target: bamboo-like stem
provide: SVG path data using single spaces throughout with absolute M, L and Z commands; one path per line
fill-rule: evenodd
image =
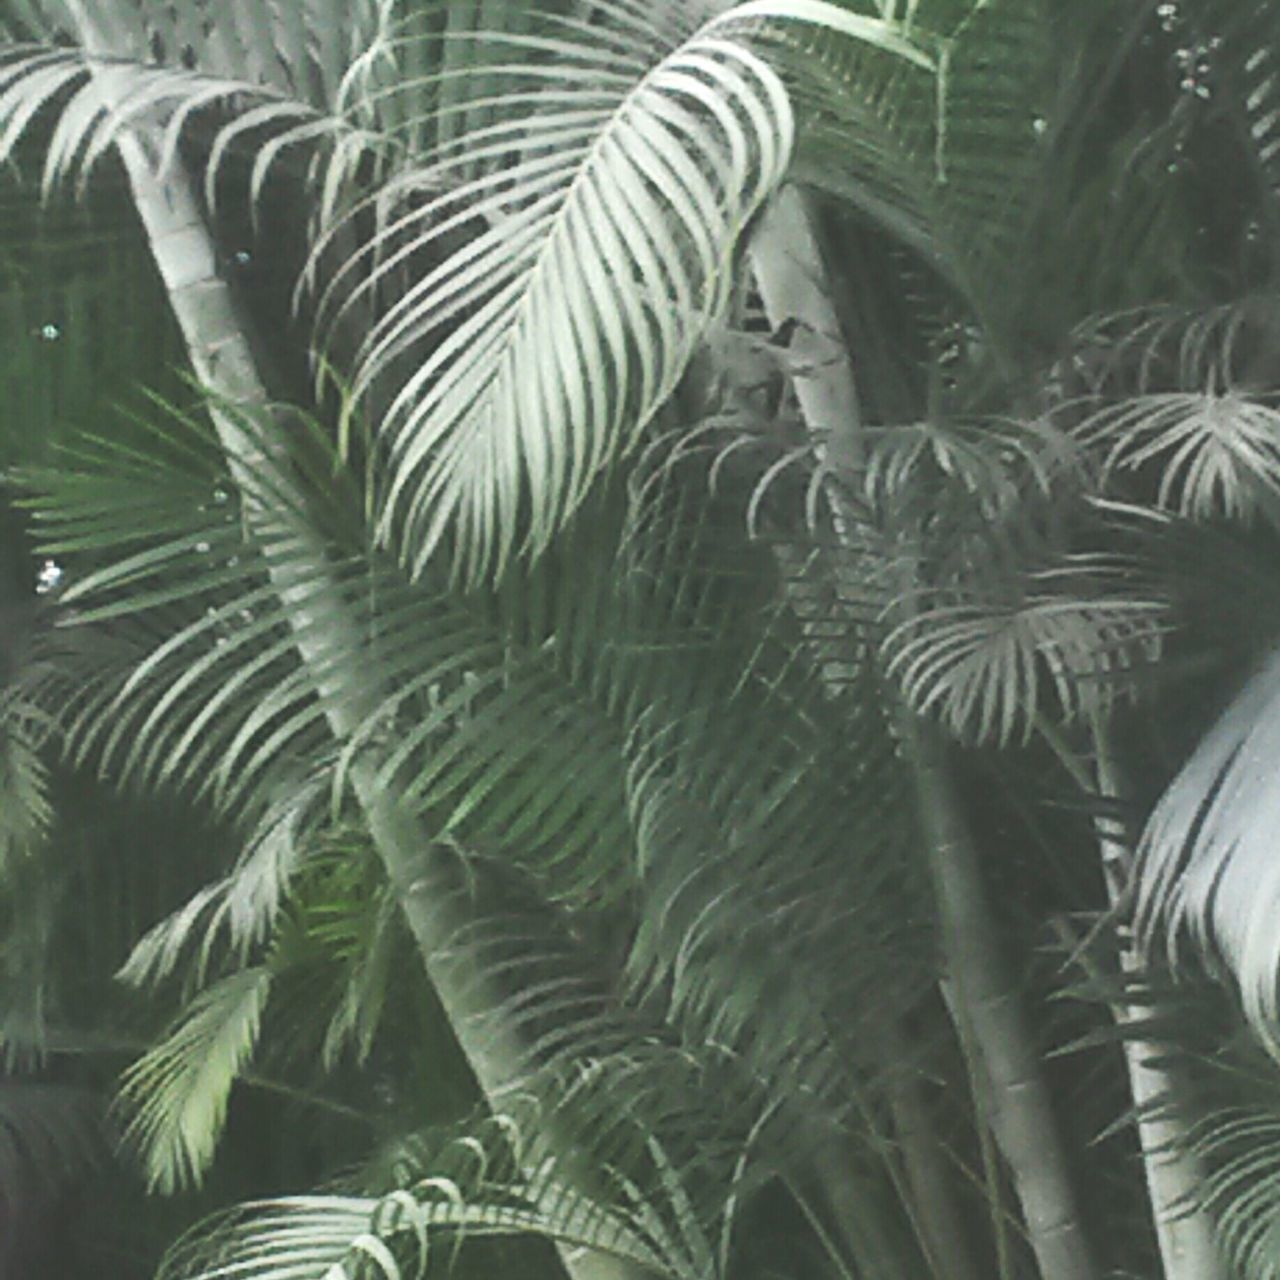
M 967 1241 L 965 1224 L 946 1163 L 933 1130 L 933 1118 L 916 1074 L 909 1069 L 896 1070 L 894 1065 L 908 1061 L 908 1052 L 898 1023 L 887 1017 L 877 1029 L 886 1058 L 891 1064 L 886 1086 L 895 1136 L 915 1210 L 913 1215 L 930 1267 L 938 1280 L 978 1280 L 978 1272 Z
M 903 732 L 915 779 L 918 813 L 923 828 L 943 932 L 943 950 L 959 1012 L 969 1026 L 988 1091 L 988 1120 L 1013 1178 L 1030 1243 L 1044 1280 L 1092 1280 L 1097 1275 L 1082 1227 L 1042 1065 L 1021 1005 L 1015 976 L 1000 952 L 979 862 L 942 739 L 933 728 L 903 716 Z
M 883 1011 L 871 1010 L 868 1014 L 884 1066 L 883 1086 L 905 1181 L 895 1175 L 895 1184 L 916 1234 L 917 1240 L 935 1280 L 978 1280 L 978 1271 L 966 1242 L 966 1233 L 945 1158 L 932 1134 L 933 1121 L 915 1073 L 905 1036 L 897 1020 Z M 833 673 L 826 685 L 829 696 L 836 696 L 840 660 L 823 634 L 828 617 L 823 603 L 791 590 L 787 598 L 818 658 L 821 669 Z M 818 1172 L 835 1209 L 847 1194 L 859 1194 L 834 1156 L 822 1158 Z M 799 579 L 804 557 L 782 543 L 774 548 L 788 583 Z
M 207 220 L 180 161 L 162 178 L 147 152 L 148 130 L 145 126 L 122 131 L 116 142 L 139 216 L 198 379 L 233 409 L 210 404 L 211 416 L 234 479 L 243 492 L 243 515 L 248 525 L 274 536 L 311 563 L 305 582 L 287 573 L 278 557 L 267 554 L 267 571 L 293 627 L 297 652 L 312 675 L 331 730 L 339 741 L 349 740 L 368 709 L 358 686 L 353 688 L 332 654 L 358 651 L 351 620 L 338 593 L 325 580 L 323 550 L 298 510 L 267 502 L 263 481 L 274 494 L 288 488 L 288 457 L 248 430 L 240 415 L 268 416 L 272 403 L 227 282 L 218 274 L 216 252 Z M 378 786 L 375 768 L 366 761 L 355 761 L 349 776 L 376 848 L 452 1030 L 486 1099 L 495 1106 L 524 1083 L 527 1052 L 501 1014 L 502 995 L 483 984 L 451 947 L 470 920 L 455 855 L 429 837 L 396 797 Z M 599 1251 L 560 1247 L 560 1257 L 573 1280 L 637 1280 L 646 1273 L 633 1264 Z M 88 53 L 108 53 L 110 47 L 77 0 L 70 0 Z M 95 70 L 107 107 L 113 102 L 110 67 Z
M 1203 1164 L 1189 1143 L 1186 1123 L 1169 1104 L 1175 1105 L 1183 1089 L 1175 1071 L 1152 1063 L 1161 1057 L 1160 1047 L 1129 1036 L 1123 1042 L 1147 1187 L 1165 1280 L 1229 1280 L 1229 1270 L 1217 1246 L 1211 1216 L 1203 1209 L 1190 1209 L 1204 1178 Z M 1107 806 L 1093 822 L 1111 911 L 1121 914 L 1132 873 L 1132 842 L 1123 822 L 1111 812 L 1122 807 L 1129 793 L 1112 744 L 1109 721 L 1099 712 L 1090 721 L 1093 768 L 1070 747 L 1059 728 L 1040 718 L 1036 723 L 1041 736 L 1083 794 Z M 1136 948 L 1122 941 L 1119 952 L 1120 973 L 1129 978 L 1141 975 L 1143 961 Z M 1121 1028 L 1143 1021 L 1150 1011 L 1116 1002 L 1110 1007 L 1114 1021 Z M 1153 1103 L 1160 1102 L 1159 1113 L 1153 1115 Z
M 1146 1180 L 1164 1272 L 1164 1280 L 1228 1280 L 1229 1272 L 1215 1241 L 1212 1219 L 1203 1208 L 1190 1209 L 1203 1182 L 1203 1166 L 1189 1145 L 1186 1124 L 1174 1109 L 1183 1090 L 1175 1072 L 1152 1062 L 1162 1056 L 1158 1046 L 1126 1036 L 1124 1046 Z M 1113 910 L 1120 908 L 1131 880 L 1132 846 L 1122 821 L 1104 811 L 1095 821 L 1108 897 Z M 1096 714 L 1091 725 L 1096 776 L 1093 790 L 1098 799 L 1114 808 L 1123 803 L 1127 793 L 1105 718 Z M 1126 939 L 1120 947 L 1119 964 L 1124 977 L 1139 977 L 1144 964 L 1135 947 Z M 1111 1012 L 1121 1028 L 1150 1016 L 1144 1009 L 1119 1003 Z
M 954 789 L 946 754 L 929 730 L 903 715 L 944 939 L 945 958 L 962 1016 L 972 1034 L 989 1088 L 985 1102 L 988 1119 L 1011 1173 L 1043 1280 L 1093 1280 L 1096 1274 L 1082 1227 L 1059 1132 L 1032 1039 L 1009 972 L 994 946 L 995 931 L 975 851 Z M 788 188 L 775 200 L 753 242 L 752 262 L 770 321 L 776 328 L 788 320 L 798 321 L 790 349 L 797 399 L 820 461 L 837 476 L 855 474 L 862 456 L 856 384 L 811 216 L 800 193 Z M 913 1185 L 939 1185 L 922 1166 L 911 1178 Z M 843 539 L 846 532 L 836 494 L 836 537 Z
M 752 265 L 770 323 L 777 327 L 790 319 L 798 322 L 788 349 L 801 408 L 823 456 L 834 468 L 851 469 L 857 459 L 857 428 L 860 417 L 856 387 L 809 211 L 799 191 L 788 187 L 776 198 L 752 244 Z M 931 1120 L 918 1083 L 908 1066 L 904 1037 L 892 1016 L 879 1020 L 877 1037 L 887 1062 L 886 1095 L 906 1182 L 904 1197 L 921 1249 L 936 1280 L 977 1280 L 977 1270 L 965 1241 L 963 1223 L 941 1149 L 931 1135 Z M 838 1201 L 842 1180 L 830 1159 L 823 1165 L 829 1194 Z M 804 627 L 808 602 L 794 595 L 791 604 Z M 786 560 L 786 548 L 779 548 L 779 555 Z

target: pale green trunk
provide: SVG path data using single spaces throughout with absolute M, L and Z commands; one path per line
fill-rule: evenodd
M 944 959 L 963 1039 L 971 1044 L 983 1082 L 988 1122 L 1010 1170 L 1028 1234 L 1043 1280 L 1093 1280 L 1097 1275 L 1083 1231 L 1056 1120 L 1032 1031 L 1023 1012 L 1016 973 L 998 949 L 998 931 L 987 898 L 979 860 L 955 785 L 945 746 L 935 730 L 903 716 L 904 733 L 916 783 L 917 800 L 942 927 Z
M 377 784 L 375 767 L 357 760 L 349 774 L 370 833 L 455 1036 L 487 1100 L 500 1111 L 504 1096 L 527 1086 L 528 1054 L 501 1016 L 502 994 L 478 979 L 474 969 L 453 953 L 452 944 L 472 919 L 459 882 L 455 855 L 430 839 L 413 816 Z M 220 397 L 246 410 L 266 413 L 270 404 L 250 341 L 239 319 L 229 286 L 217 272 L 216 248 L 188 176 L 179 164 L 162 180 L 146 150 L 147 129 L 123 132 L 117 143 L 135 205 L 199 381 Z M 345 683 L 341 663 L 330 661 L 330 654 L 359 652 L 338 592 L 317 588 L 314 570 L 300 583 L 269 557 L 267 571 L 289 615 L 301 661 L 316 676 L 316 688 L 336 740 L 347 741 L 362 722 L 363 698 Z M 283 460 L 269 454 L 235 417 L 214 407 L 210 411 L 234 478 L 244 492 L 244 518 L 250 526 L 282 533 L 316 569 L 324 564 L 323 552 L 298 514 L 268 508 L 259 497 L 263 475 L 284 476 Z M 560 1256 L 573 1280 L 637 1280 L 648 1272 L 602 1252 L 561 1246 Z M 101 53 L 105 45 L 76 5 L 86 49 Z M 106 102 L 112 101 L 111 71 L 96 71 Z M 564 1152 L 566 1167 L 571 1167 L 574 1152 Z
M 931 1113 L 925 1102 L 904 1035 L 895 1019 L 873 1010 L 866 1013 L 871 1029 L 870 1040 L 877 1045 L 883 1063 L 884 1089 L 906 1185 L 898 1187 L 921 1249 L 936 1280 L 979 1280 L 967 1238 L 945 1157 L 934 1135 Z M 848 666 L 829 634 L 830 614 L 825 602 L 789 589 L 788 600 L 827 680 L 827 692 L 834 697 Z M 826 1181 L 829 1200 L 839 1226 L 841 1204 L 858 1190 L 845 1171 L 838 1168 L 834 1157 L 823 1158 L 818 1174 Z M 786 582 L 800 583 L 803 571 L 803 555 L 783 544 L 774 548 Z
M 1030 1030 L 1022 1015 L 1011 974 L 994 948 L 995 925 L 983 890 L 977 858 L 954 796 L 946 758 L 923 726 L 912 725 L 916 747 L 911 756 L 944 939 L 945 960 L 967 1039 L 971 1031 L 988 1086 L 979 1100 L 1010 1170 L 1043 1280 L 1094 1280 L 1096 1272 L 1086 1243 L 1060 1137 Z M 804 199 L 790 188 L 774 202 L 753 242 L 752 261 L 769 319 L 776 328 L 789 319 L 799 322 L 789 347 L 797 399 L 820 460 L 837 476 L 856 473 L 861 454 L 856 386 L 818 242 Z M 833 488 L 837 537 L 845 535 L 837 488 Z M 934 1171 L 922 1167 L 912 1179 L 913 1186 L 922 1172 L 935 1185 Z
M 777 328 L 790 319 L 799 321 L 788 345 L 789 363 L 806 423 L 817 438 L 820 455 L 835 468 L 852 469 L 857 462 L 859 409 L 854 378 L 827 282 L 827 275 L 805 202 L 794 189 L 786 189 L 776 198 L 754 240 L 750 257 L 769 322 Z M 906 1184 L 906 1206 L 921 1248 L 936 1280 L 978 1280 L 943 1153 L 931 1131 L 931 1118 L 911 1069 L 901 1033 L 892 1017 L 880 1021 L 877 1035 L 887 1063 L 886 1093 Z M 820 664 L 834 689 L 849 665 L 824 645 Z M 811 603 L 795 592 L 790 602 L 803 627 L 821 631 L 823 618 L 810 618 Z M 838 1217 L 846 1179 L 827 1161 L 828 1190 Z M 784 578 L 797 581 L 799 565 L 780 547 Z
M 909 1052 L 897 1023 L 887 1018 L 877 1029 L 890 1073 L 886 1083 L 896 1139 L 911 1195 L 916 1228 L 932 1272 L 938 1280 L 978 1280 L 978 1271 L 968 1244 L 965 1226 L 947 1165 L 934 1130 L 934 1118 L 924 1096 L 918 1076 L 906 1066 L 895 1072 L 894 1065 L 909 1062 Z
M 1174 1071 L 1152 1064 L 1163 1056 L 1160 1046 L 1127 1037 L 1124 1048 L 1134 1106 L 1140 1112 L 1137 1126 L 1148 1190 L 1164 1272 L 1164 1280 L 1229 1280 L 1229 1271 L 1215 1241 L 1212 1221 L 1204 1210 L 1188 1211 L 1203 1183 L 1204 1174 L 1200 1161 L 1190 1148 L 1185 1124 L 1176 1113 L 1149 1115 L 1152 1102 L 1175 1103 L 1183 1092 Z M 1131 851 L 1122 823 L 1110 815 L 1095 821 L 1110 904 L 1117 909 L 1131 880 Z M 1125 792 L 1103 720 L 1097 719 L 1093 731 L 1096 774 L 1094 793 L 1104 802 L 1122 803 Z M 1135 948 L 1121 943 L 1120 966 L 1125 977 L 1140 977 L 1143 963 Z M 1118 1005 L 1113 1007 L 1113 1015 L 1121 1028 L 1150 1017 L 1151 1009 Z

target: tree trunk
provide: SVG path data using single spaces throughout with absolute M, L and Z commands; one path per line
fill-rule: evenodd
M 1015 986 L 994 946 L 995 929 L 981 881 L 978 860 L 955 796 L 945 754 L 926 726 L 910 724 L 911 758 L 944 938 L 945 961 L 960 1006 L 958 1014 L 971 1030 L 990 1085 L 988 1098 L 976 1101 L 989 1110 L 988 1120 L 1010 1168 L 1028 1232 L 1044 1280 L 1093 1280 L 1096 1274 L 1084 1236 L 1060 1138 L 1029 1029 L 1019 1009 Z M 837 474 L 856 474 L 861 455 L 856 387 L 819 244 L 806 203 L 797 191 L 788 188 L 775 200 L 753 241 L 752 261 L 770 322 L 776 329 L 789 319 L 798 322 L 790 345 L 797 399 L 820 461 Z M 940 1186 L 933 1170 L 919 1169 L 910 1179 Z M 837 494 L 834 504 L 837 538 L 845 534 Z
M 752 244 L 751 260 L 769 321 L 776 329 L 789 320 L 799 321 L 788 347 L 794 381 L 806 421 L 822 455 L 834 468 L 853 469 L 859 454 L 857 432 L 860 416 L 854 378 L 830 293 L 824 289 L 826 273 L 805 202 L 794 188 L 780 192 Z M 931 1119 L 916 1078 L 902 1064 L 908 1060 L 898 1023 L 887 1017 L 881 1024 L 880 1040 L 887 1064 L 886 1095 L 906 1181 L 907 1207 L 923 1253 L 936 1280 L 977 1280 L 977 1270 L 965 1240 L 962 1218 L 943 1155 L 932 1135 Z M 848 665 L 834 654 L 824 654 L 821 669 L 837 682 Z M 816 619 L 806 618 L 806 601 L 796 596 L 790 601 L 803 627 Z M 832 1195 L 839 1199 L 842 1180 L 827 1162 Z M 794 565 L 783 563 L 783 576 L 789 578 Z M 786 561 L 786 548 L 779 548 L 779 555 Z
M 904 734 L 915 777 L 919 817 L 923 827 L 943 932 L 943 952 L 959 1018 L 967 1025 L 986 1086 L 989 1122 L 1013 1177 L 1029 1238 L 1044 1280 L 1092 1280 L 1096 1273 L 1079 1218 L 1057 1124 L 1032 1033 L 1023 1013 L 1015 975 L 998 949 L 996 931 L 981 874 L 980 862 L 966 823 L 944 746 L 936 730 L 904 717 Z
M 414 817 L 376 785 L 376 768 L 357 760 L 349 774 L 388 880 L 394 887 L 428 975 L 485 1098 L 500 1106 L 503 1095 L 525 1084 L 525 1048 L 499 1018 L 500 996 L 477 981 L 471 967 L 451 953 L 451 944 L 471 921 L 457 883 L 455 855 L 431 840 Z M 162 180 L 143 142 L 156 143 L 145 128 L 122 132 L 117 143 L 135 205 L 199 380 L 219 397 L 244 410 L 265 413 L 271 402 L 227 282 L 218 274 L 216 250 L 204 213 L 180 163 Z M 268 570 L 279 597 L 288 610 L 301 660 L 315 676 L 316 690 L 336 739 L 345 742 L 361 722 L 362 698 L 345 683 L 340 666 L 328 659 L 334 651 L 358 652 L 339 593 L 324 586 L 322 573 L 307 573 L 305 582 L 291 581 L 278 562 L 268 556 Z M 273 509 L 262 497 L 264 475 L 287 486 L 286 460 L 267 451 L 233 414 L 213 406 L 210 413 L 236 482 L 244 493 L 244 517 L 249 525 L 282 533 L 316 566 L 324 565 L 324 552 L 298 513 Z M 634 1264 L 600 1252 L 560 1246 L 560 1257 L 573 1280 L 638 1280 L 647 1273 Z M 91 53 L 109 53 L 109 46 L 75 3 L 84 48 Z M 94 71 L 107 103 L 113 102 L 110 67 Z
M 968 1242 L 962 1213 L 934 1131 L 934 1121 L 917 1075 L 910 1069 L 895 1073 L 892 1065 L 910 1060 L 898 1023 L 886 1018 L 878 1030 L 891 1072 L 886 1084 L 896 1140 L 902 1159 L 922 1246 L 936 1280 L 978 1280 L 978 1272 Z
M 1123 1043 L 1133 1102 L 1139 1113 L 1137 1128 L 1165 1280 L 1229 1280 L 1229 1272 L 1215 1241 L 1212 1220 L 1205 1210 L 1188 1210 L 1203 1182 L 1201 1162 L 1188 1146 L 1185 1124 L 1177 1114 L 1147 1115 L 1155 1100 L 1176 1104 L 1182 1091 L 1175 1073 L 1151 1063 L 1162 1055 L 1159 1046 L 1127 1037 Z M 1095 821 L 1107 890 L 1112 909 L 1118 908 L 1131 881 L 1131 846 L 1122 821 L 1105 813 Z M 1094 721 L 1093 736 L 1096 776 L 1093 794 L 1104 803 L 1121 804 L 1126 793 L 1104 721 L 1099 717 Z M 1142 961 L 1135 948 L 1122 942 L 1119 961 L 1123 977 L 1135 977 L 1141 974 Z M 1117 1004 L 1111 1012 L 1121 1028 L 1151 1016 L 1149 1010 Z

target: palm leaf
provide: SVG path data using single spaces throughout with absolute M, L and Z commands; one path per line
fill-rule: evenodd
M 1203 390 L 1156 393 L 1107 405 L 1092 413 L 1077 429 L 1082 442 L 1101 451 L 1104 475 L 1147 468 L 1157 475 L 1156 505 L 1200 521 L 1223 517 L 1248 523 L 1261 516 L 1274 523 L 1280 494 L 1280 449 L 1276 448 L 1280 413 L 1269 397 L 1210 386 Z
M 126 972 L 135 979 L 166 974 L 193 948 L 206 968 L 224 928 L 239 951 L 263 937 L 292 887 L 325 788 L 343 811 L 351 761 L 374 763 L 384 792 L 398 795 L 483 884 L 502 863 L 520 865 L 544 894 L 575 910 L 642 899 L 657 928 L 637 936 L 620 1002 L 564 942 L 564 922 L 516 903 L 468 903 L 471 926 L 449 942 L 477 979 L 493 977 L 510 996 L 492 1015 L 527 1031 L 526 1080 L 562 1103 L 546 1122 L 585 1135 L 634 1180 L 638 1135 L 660 1133 L 704 1169 L 708 1188 L 721 1189 L 762 1106 L 764 1083 L 804 1082 L 760 1144 L 770 1167 L 784 1166 L 865 1119 L 849 1107 L 866 1065 L 853 1029 L 891 980 L 909 1002 L 930 982 L 928 951 L 911 940 L 921 922 L 870 904 L 901 893 L 896 858 L 883 856 L 893 789 L 858 754 L 891 760 L 894 746 L 880 728 L 858 738 L 842 728 L 849 755 L 831 758 L 803 685 L 792 687 L 788 637 L 763 631 L 755 594 L 730 589 L 744 574 L 718 565 L 700 503 L 673 491 L 650 529 L 623 530 L 607 502 L 533 572 L 509 573 L 498 591 L 465 595 L 370 555 L 333 561 L 360 645 L 324 657 L 357 674 L 362 715 L 346 742 L 317 732 L 314 694 L 273 623 L 237 620 L 241 605 L 276 616 L 259 583 L 264 555 L 286 565 L 289 549 L 225 519 L 240 508 L 235 488 L 208 459 L 208 427 L 190 418 L 154 423 L 147 446 L 123 466 L 114 448 L 98 444 L 75 465 L 34 477 L 50 491 L 34 506 L 54 544 L 94 561 L 65 596 L 87 638 L 104 629 L 129 643 L 92 651 L 102 690 L 85 692 L 66 726 L 79 755 L 152 782 L 209 786 L 217 752 L 242 751 L 221 795 L 226 810 L 259 829 L 244 860 L 142 940 Z M 174 1102 L 138 1130 L 172 1179 L 190 1175 L 213 1148 Z M 365 1032 L 381 980 L 357 967 L 332 1040 Z M 723 1058 L 709 1113 L 686 1060 L 712 1038 Z M 166 1093 L 138 1066 L 137 1101 L 169 1096 L 184 1082 L 175 1052 L 157 1061 L 176 1081 Z M 850 963 L 827 973 L 803 962 L 803 943 L 839 947 Z M 316 465 L 313 509 L 336 531 L 343 523 L 325 514 L 331 467 Z M 856 864 L 858 894 L 830 895 L 833 870 L 840 882 Z M 763 938 L 794 957 L 793 965 L 764 964 Z M 851 1062 L 832 1049 L 830 1025 L 844 1023 Z M 311 780 L 294 805 L 270 797 L 294 795 L 303 761 Z M 747 980 L 763 1003 L 724 999 Z M 183 1022 L 172 1039 L 190 1052 L 200 1047 Z M 227 1088 L 240 1060 L 223 1054 Z
M 594 88 L 578 110 L 528 114 L 529 91 L 509 93 L 469 114 L 495 120 L 465 138 L 466 167 L 491 154 L 500 168 L 412 211 L 413 244 L 385 256 L 381 250 L 404 221 L 384 225 L 360 251 L 382 257 L 359 288 L 366 292 L 410 254 L 428 248 L 459 219 L 514 213 L 420 280 L 375 324 L 356 359 L 356 394 L 368 392 L 405 351 L 429 339 L 433 349 L 413 373 L 397 382 L 382 421 L 395 457 L 389 502 L 413 531 L 417 570 L 452 522 L 475 547 L 470 573 L 500 566 L 515 545 L 522 510 L 531 513 L 528 544 L 538 549 L 581 501 L 592 478 L 619 446 L 623 421 L 642 426 L 673 389 L 708 319 L 722 306 L 734 244 L 753 213 L 786 172 L 793 130 L 788 95 L 777 75 L 748 45 L 763 24 L 813 24 L 924 67 L 930 59 L 889 25 L 816 0 L 750 0 L 715 18 L 655 66 L 638 65 L 613 43 L 615 35 L 548 14 L 545 34 L 486 33 L 486 57 L 503 82 L 541 92 L 547 55 L 576 61 Z M 95 54 L 123 58 L 93 74 L 81 51 L 34 47 L 14 51 L 0 86 L 0 157 L 64 88 L 70 91 L 45 156 L 46 190 L 77 170 L 82 182 L 123 129 L 168 116 L 158 162 L 171 162 L 189 117 L 216 103 L 234 108 L 236 117 L 221 129 L 207 165 L 210 192 L 227 143 L 250 128 L 283 127 L 259 148 L 251 189 L 255 203 L 273 159 L 293 143 L 332 139 L 321 222 L 365 152 L 357 116 L 378 120 L 379 80 L 356 76 L 361 92 L 305 100 L 242 77 L 245 67 L 140 65 L 156 41 L 168 59 L 187 46 L 182 36 L 142 13 L 133 29 L 117 14 L 91 6 L 79 13 L 77 34 Z M 382 208 L 401 189 L 419 190 L 459 167 L 447 140 L 436 155 L 414 162 L 375 197 Z M 386 34 L 374 28 L 350 66 L 375 66 Z M 547 335 L 574 332 L 576 343 L 545 360 Z M 494 83 L 490 75 L 470 74 L 475 93 Z M 517 410 L 515 435 L 498 425 Z M 612 281 L 633 282 L 614 298 Z M 475 432 L 490 443 L 473 449 Z
M 1069 721 L 1109 707 L 1132 684 L 1128 673 L 1157 659 L 1164 606 L 1161 600 L 1087 594 L 1098 576 L 1090 565 L 1080 565 L 1036 576 L 1026 596 L 1002 600 L 980 599 L 932 604 L 893 628 L 883 641 L 887 676 L 900 683 L 906 703 L 920 715 L 937 715 L 959 740 L 1005 745 L 1016 738 L 1029 739 L 1037 717 L 1047 711 L 1043 686 L 1053 689 L 1056 713 Z
M 141 1150 L 151 1187 L 167 1193 L 201 1182 L 225 1121 L 228 1096 L 239 1073 L 253 1051 L 272 978 L 269 968 L 251 967 L 226 977 L 200 993 L 189 1005 L 169 1034 L 128 1069 L 121 1081 L 121 1100 L 131 1112 L 125 1138 Z
M 294 1280 L 323 1275 L 338 1280 L 375 1276 L 382 1280 L 404 1280 L 425 1274 L 432 1244 L 439 1237 L 451 1245 L 458 1233 L 477 1235 L 535 1234 L 566 1244 L 606 1251 L 640 1264 L 657 1274 L 682 1277 L 699 1274 L 666 1265 L 617 1215 L 554 1183 L 512 1187 L 507 1195 L 468 1204 L 458 1187 L 442 1176 L 426 1178 L 416 1193 L 398 1192 L 384 1199 L 326 1196 L 299 1197 L 244 1206 L 192 1233 L 169 1252 L 160 1271 L 161 1280 L 215 1280 L 236 1275 L 251 1280 Z
M 904 65 L 888 66 L 872 52 L 813 33 L 801 35 L 813 69 L 788 81 L 810 134 L 796 159 L 798 176 L 853 203 L 902 242 L 913 248 L 956 289 L 993 339 L 1008 343 L 1009 303 L 1020 292 L 1010 274 L 1027 258 L 1047 165 L 1047 133 L 1058 126 L 1051 92 L 1055 70 L 1048 8 L 1037 2 L 1001 0 L 978 4 L 926 1 L 907 8 L 906 23 L 936 51 L 937 73 L 929 78 Z
M 428 155 L 378 193 L 379 202 L 436 186 L 445 193 L 413 204 L 363 244 L 358 257 L 377 259 L 361 280 L 342 267 L 349 279 L 317 304 L 322 336 L 409 256 L 432 250 L 470 219 L 492 223 L 416 281 L 376 322 L 355 357 L 355 398 L 392 378 L 379 424 L 392 449 L 386 525 L 399 524 L 415 573 L 448 534 L 470 581 L 498 570 L 518 545 L 539 551 L 582 501 L 594 477 L 669 396 L 729 288 L 732 248 L 753 213 L 786 172 L 794 128 L 784 85 L 743 37 L 764 21 L 812 22 L 920 63 L 928 61 L 884 24 L 823 5 L 748 3 L 719 16 L 652 66 L 619 51 L 611 27 L 581 28 L 548 17 L 545 34 L 486 33 L 485 56 L 510 89 L 473 111 L 493 121 Z M 549 53 L 574 65 L 581 79 L 570 101 L 539 113 Z M 479 164 L 483 176 L 458 181 L 459 169 Z M 406 376 L 392 372 L 412 352 L 418 355 Z
M 1280 796 L 1264 764 L 1280 746 L 1280 659 L 1272 654 L 1205 735 L 1160 799 L 1146 825 L 1138 851 L 1137 924 L 1149 947 L 1164 938 L 1171 960 L 1178 961 L 1189 942 L 1202 961 L 1223 968 L 1239 990 L 1248 1019 L 1261 1040 L 1278 1053 L 1280 1017 L 1280 942 L 1272 925 L 1280 891 L 1269 835 L 1280 812 Z
M 299 870 L 315 852 L 319 842 L 317 817 L 325 814 L 323 802 L 327 797 L 327 779 L 323 777 L 301 782 L 280 801 L 267 807 L 247 836 L 237 860 L 226 876 L 203 886 L 189 900 L 147 931 L 134 945 L 118 976 L 132 986 L 154 985 L 170 975 L 192 949 L 198 954 L 197 973 L 201 981 L 224 935 L 229 949 L 243 962 L 253 947 L 264 942 L 278 923 L 286 897 Z
M 48 769 L 39 751 L 48 730 L 48 720 L 38 705 L 24 705 L 26 700 L 10 689 L 0 696 L 0 875 L 2 879 L 12 859 L 30 854 L 52 826 L 53 812 L 50 800 Z

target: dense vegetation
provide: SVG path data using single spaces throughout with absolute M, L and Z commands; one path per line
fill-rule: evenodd
M 936 1280 L 1267 1280 L 1280 1275 L 1280 864 L 1275 857 L 1280 426 L 1275 269 L 1280 249 L 1280 9 L 1270 0 L 346 0 L 0 0 L 0 325 L 0 534 L 0 1274 L 266 1280 L 419 1275 Z

